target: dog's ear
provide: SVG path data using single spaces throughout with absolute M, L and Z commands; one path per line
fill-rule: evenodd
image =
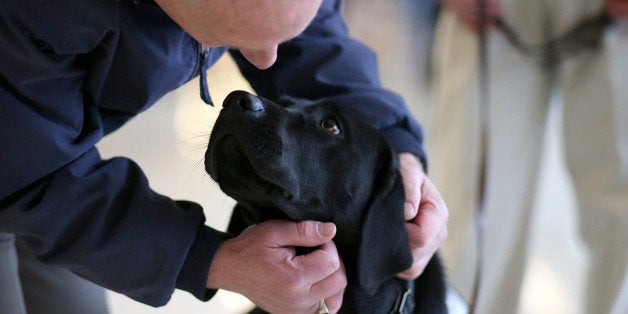
M 398 169 L 398 160 L 392 152 L 389 157 L 381 164 L 376 175 L 370 200 L 361 226 L 357 268 L 359 284 L 370 295 L 374 294 L 381 283 L 400 272 L 409 268 L 412 264 L 412 260 L 403 213 L 405 197 L 402 181 Z

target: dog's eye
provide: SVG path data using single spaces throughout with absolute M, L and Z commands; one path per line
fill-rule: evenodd
M 338 121 L 332 118 L 328 118 L 321 121 L 320 126 L 326 131 L 335 135 L 340 134 L 340 129 Z

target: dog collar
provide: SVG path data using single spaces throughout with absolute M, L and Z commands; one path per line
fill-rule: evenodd
M 409 314 L 413 313 L 414 307 L 414 299 L 413 295 L 414 287 L 414 281 L 407 281 L 406 287 L 399 292 L 397 297 L 393 308 L 389 314 Z

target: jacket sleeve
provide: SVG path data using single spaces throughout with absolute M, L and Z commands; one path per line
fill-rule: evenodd
M 425 165 L 426 159 L 422 146 L 422 131 L 419 125 L 414 119 L 400 96 L 382 88 L 379 78 L 375 54 L 362 44 L 350 38 L 345 24 L 342 18 L 342 2 L 338 0 L 324 0 L 315 18 L 302 35 L 279 46 L 278 61 L 268 70 L 259 70 L 251 65 L 235 50 L 231 52 L 244 75 L 258 94 L 271 99 L 276 99 L 282 96 L 287 96 L 311 99 L 330 98 L 357 111 L 364 119 L 383 132 L 398 152 L 411 152 L 418 156 Z
M 25 1 L 17 11 L 18 1 L 3 1 L 0 5 L 0 121 L 0 232 L 12 233 L 25 243 L 41 261 L 66 268 L 91 281 L 153 306 L 166 304 L 176 286 L 188 290 L 201 299 L 208 299 L 212 294 L 204 286 L 212 256 L 226 235 L 203 225 L 204 218 L 201 206 L 190 202 L 174 201 L 151 190 L 141 169 L 128 158 L 101 159 L 94 145 L 103 135 L 103 119 L 91 96 L 85 92 L 85 82 L 91 71 L 87 57 L 105 57 L 106 51 L 100 40 L 112 37 L 95 27 L 77 30 L 89 40 L 76 41 L 53 23 L 47 24 L 40 8 L 29 8 L 35 1 Z M 99 15 L 93 15 L 90 22 L 97 26 Z M 32 21 L 39 21 L 39 27 L 33 27 Z

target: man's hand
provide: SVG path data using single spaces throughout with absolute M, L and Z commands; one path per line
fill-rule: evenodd
M 424 173 L 422 165 L 414 155 L 403 152 L 400 156 L 400 171 L 402 176 L 406 200 L 404 211 L 404 217 L 407 221 L 406 226 L 414 262 L 411 268 L 397 275 L 397 277 L 408 280 L 416 279 L 423 271 L 427 264 L 447 235 L 448 210 L 444 201 L 437 189 Z
M 475 33 L 479 32 L 480 20 L 478 6 L 478 0 L 440 0 L 441 4 L 454 13 L 460 22 L 469 30 Z M 498 2 L 491 0 L 485 0 L 485 8 L 487 23 L 489 27 L 495 27 L 495 19 L 502 15 L 502 9 Z
M 223 289 L 241 293 L 261 308 L 272 313 L 316 313 L 321 299 L 324 299 L 331 313 L 336 313 L 341 306 L 343 293 L 347 283 L 345 271 L 337 252 L 335 244 L 331 241 L 337 231 L 332 223 L 321 223 L 310 221 L 296 223 L 285 221 L 273 220 L 249 227 L 238 236 L 223 243 L 217 251 L 209 271 L 207 287 Z M 319 246 L 318 249 L 306 255 L 296 256 L 294 246 L 313 247 Z
M 606 0 L 605 5 L 606 3 L 606 9 L 610 17 L 614 19 L 622 19 L 627 20 L 628 18 L 628 0 Z

